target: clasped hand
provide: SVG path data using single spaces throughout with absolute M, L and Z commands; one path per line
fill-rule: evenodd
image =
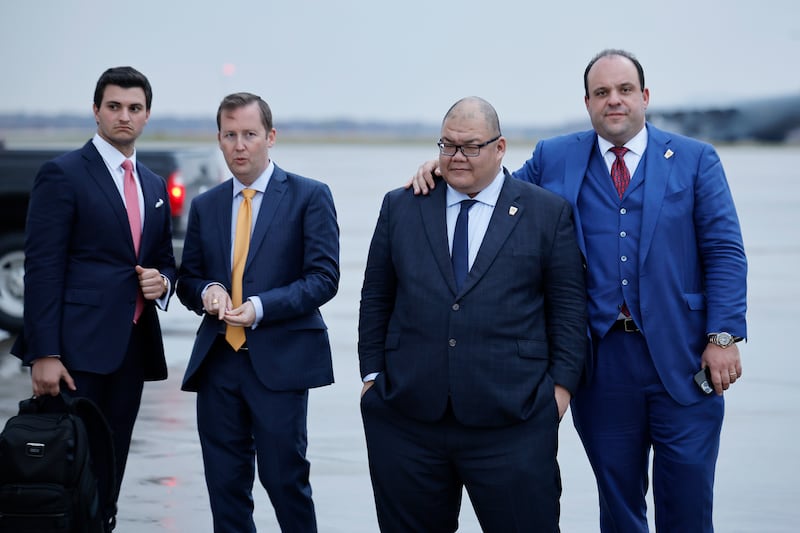
M 203 297 L 203 306 L 206 312 L 211 315 L 217 315 L 219 319 L 224 321 L 228 324 L 233 326 L 248 327 L 252 326 L 255 321 L 256 315 L 254 306 L 248 299 L 240 306 L 234 308 L 229 294 L 221 287 L 217 285 L 213 285 L 208 289 Z
M 139 265 L 136 265 L 135 269 L 138 276 L 139 282 L 144 298 L 148 300 L 156 300 L 164 295 L 166 290 L 165 288 L 164 279 L 161 275 L 159 270 L 154 268 L 145 268 Z

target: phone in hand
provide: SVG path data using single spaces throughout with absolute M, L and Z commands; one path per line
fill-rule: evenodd
M 712 394 L 714 389 L 711 383 L 710 371 L 709 367 L 705 367 L 697 372 L 694 376 L 694 381 L 702 392 L 707 395 Z

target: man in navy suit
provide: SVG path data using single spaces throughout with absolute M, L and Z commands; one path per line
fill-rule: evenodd
M 574 422 L 596 476 L 600 499 L 600 519 L 602 532 L 647 532 L 645 495 L 648 487 L 649 454 L 653 451 L 653 480 L 656 526 L 659 532 L 713 531 L 712 516 L 714 474 L 724 410 L 722 393 L 743 374 L 737 341 L 746 337 L 746 261 L 737 214 L 719 157 L 710 145 L 657 129 L 644 121 L 649 98 L 642 66 L 634 56 L 623 50 L 605 50 L 590 61 L 584 73 L 585 103 L 594 129 L 539 142 L 532 156 L 514 176 L 541 185 L 567 199 L 575 209 L 578 242 L 587 260 L 587 283 L 593 350 L 586 382 L 572 402 Z M 620 152 L 630 182 L 624 190 L 614 189 L 616 151 Z M 705 395 L 695 384 L 692 377 L 701 367 L 707 370 L 716 395 Z
M 80 149 L 63 155 L 41 166 L 31 192 L 26 228 L 24 328 L 11 351 L 32 367 L 33 395 L 58 395 L 62 381 L 73 394 L 90 398 L 100 407 L 113 431 L 117 470 L 117 491 L 121 483 L 133 429 L 145 380 L 166 380 L 167 369 L 156 307 L 166 308 L 176 274 L 172 248 L 170 212 L 165 180 L 136 161 L 135 143 L 148 120 L 153 93 L 146 77 L 131 67 L 117 67 L 106 70 L 98 80 L 94 96 L 94 112 L 98 133 Z M 124 180 L 126 161 L 130 161 L 135 195 L 126 201 Z M 138 220 L 135 225 L 130 222 L 135 210 Z
M 585 287 L 582 260 L 575 240 L 571 209 L 566 201 L 545 190 L 510 178 L 501 164 L 506 146 L 494 108 L 484 100 L 473 96 L 456 102 L 442 121 L 439 160 L 447 185 L 424 197 L 400 188 L 385 195 L 369 253 L 361 299 L 358 346 L 363 386 L 361 406 L 379 525 L 382 532 L 451 532 L 457 529 L 462 490 L 465 486 L 484 532 L 558 532 L 561 481 L 556 458 L 558 425 L 577 386 L 583 367 L 587 343 Z M 462 205 L 471 205 L 463 241 L 459 237 Z M 456 258 L 464 254 L 463 275 Z
M 331 353 L 326 326 L 318 309 L 337 293 L 339 277 L 339 234 L 332 195 L 326 184 L 284 171 L 268 158 L 276 137 L 269 105 L 259 97 L 249 93 L 235 93 L 224 98 L 217 111 L 218 141 L 233 178 L 193 199 L 180 269 L 177 293 L 182 303 L 203 317 L 181 388 L 197 392 L 197 419 L 215 532 L 254 532 L 252 489 L 257 459 L 259 478 L 273 505 L 282 532 L 309 533 L 317 530 L 309 477 L 310 465 L 306 458 L 308 389 L 333 383 Z M 232 273 L 238 254 L 235 246 L 239 216 L 242 209 L 251 211 L 251 223 L 238 234 L 251 234 L 240 283 Z M 238 342 L 231 335 L 244 333 Z

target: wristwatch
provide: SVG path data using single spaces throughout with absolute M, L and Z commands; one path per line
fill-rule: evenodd
M 723 348 L 727 348 L 736 342 L 736 340 L 729 332 L 723 332 L 708 334 L 708 342 L 714 344 Z

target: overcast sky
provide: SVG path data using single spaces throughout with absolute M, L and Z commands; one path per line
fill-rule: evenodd
M 387 2 L 380 0 L 191 1 L 185 0 L 0 0 L 0 112 L 90 112 L 93 90 L 99 74 L 109 66 L 131 65 L 148 75 L 154 90 L 153 113 L 162 116 L 208 116 L 212 120 L 223 95 L 242 90 L 258 93 L 271 104 L 278 128 L 281 120 L 341 118 L 438 122 L 449 106 L 461 96 L 480 95 L 496 105 L 502 123 L 544 125 L 584 119 L 582 74 L 588 60 L 604 47 L 626 48 L 643 62 L 653 109 L 723 103 L 738 99 L 800 92 L 800 8 L 795 0 L 732 1 L 674 0 L 667 2 L 601 2 L 585 0 L 414 0 Z

